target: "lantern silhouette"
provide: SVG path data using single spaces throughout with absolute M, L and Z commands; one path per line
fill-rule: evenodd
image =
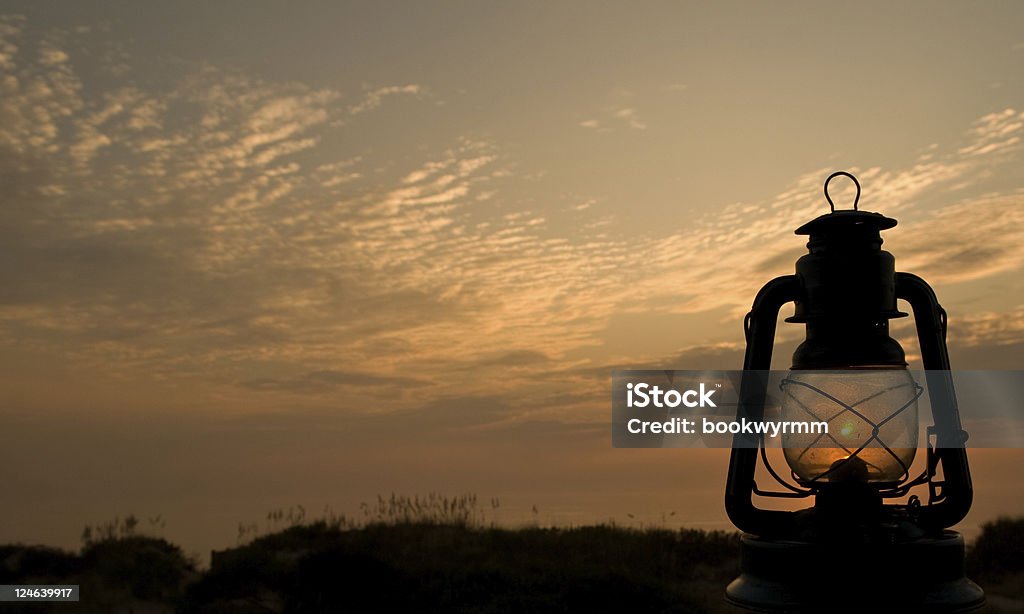
M 896 220 L 858 209 L 861 186 L 851 174 L 837 171 L 826 179 L 824 191 L 831 211 L 801 226 L 795 233 L 809 236 L 808 252 L 797 261 L 795 274 L 774 278 L 759 291 L 744 322 L 747 343 L 737 419 L 764 420 L 767 395 L 780 393 L 782 420 L 826 422 L 829 432 L 785 434 L 782 443 L 790 477 L 785 479 L 771 463 L 761 435 L 740 433 L 734 437 L 726 488 L 726 510 L 732 522 L 745 533 L 741 541 L 741 575 L 727 587 L 727 600 L 736 606 L 764 611 L 820 611 L 896 607 L 935 611 L 966 611 L 984 604 L 983 590 L 964 576 L 964 542 L 960 535 L 948 529 L 964 518 L 971 505 L 973 491 L 945 341 L 947 318 L 930 286 L 918 276 L 896 272 L 894 257 L 882 249 L 881 232 L 896 225 Z M 889 335 L 889 320 L 908 315 L 897 310 L 897 298 L 909 302 L 913 312 L 934 423 L 928 427 L 924 468 L 915 476 L 911 471 L 918 448 L 918 400 L 925 388 L 909 373 L 903 347 Z M 768 391 L 777 317 L 782 306 L 794 302 L 794 315 L 785 322 L 805 324 L 806 337 L 794 353 L 791 369 L 776 390 Z M 852 210 L 835 210 L 828 184 L 839 175 L 854 181 L 857 191 Z M 815 498 L 813 507 L 792 511 L 759 507 L 753 496 L 788 499 Z M 762 489 L 755 480 L 759 463 L 776 485 Z

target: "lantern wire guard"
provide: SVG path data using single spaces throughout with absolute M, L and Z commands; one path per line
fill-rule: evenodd
M 825 471 L 808 480 L 799 477 L 794 470 L 790 468 L 790 480 L 801 486 L 796 486 L 782 477 L 774 468 L 768 456 L 763 434 L 759 438 L 758 446 L 762 463 L 768 472 L 787 492 L 761 490 L 755 481 L 753 485 L 754 492 L 760 496 L 783 498 L 803 498 L 816 494 L 815 487 L 831 475 L 840 473 L 857 459 L 862 460 L 867 466 L 876 468 L 871 461 L 860 459 L 860 454 L 874 442 L 900 466 L 901 475 L 895 482 L 878 484 L 880 495 L 884 498 L 897 498 L 905 496 L 911 488 L 929 482 L 935 475 L 934 451 L 930 437 L 927 449 L 928 461 L 924 470 L 914 479 L 910 479 L 910 468 L 879 435 L 883 427 L 916 403 L 923 393 L 925 388 L 913 381 L 884 389 L 851 403 L 846 403 L 816 386 L 786 377 L 780 384 L 780 390 L 803 409 L 809 416 L 816 419 L 821 418 L 793 395 L 790 387 L 802 387 L 840 407 L 839 411 L 823 421 L 830 423 L 850 412 L 871 426 L 871 434 L 854 449 L 840 442 L 831 434 L 826 431 L 820 433 L 799 452 L 797 459 L 801 459 L 823 439 L 830 439 L 836 447 L 847 453 L 847 457 L 833 464 Z M 857 410 L 857 406 L 900 388 L 912 387 L 912 397 L 883 419 L 876 421 Z M 930 494 L 930 502 L 937 502 L 938 489 Z M 934 428 L 928 427 L 929 436 Z

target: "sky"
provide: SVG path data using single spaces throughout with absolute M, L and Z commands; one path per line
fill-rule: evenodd
M 792 229 L 827 210 L 820 185 L 834 169 L 854 172 L 864 188 L 860 206 L 900 220 L 884 237 L 900 268 L 928 278 L 949 314 L 952 366 L 963 369 L 1021 369 L 1024 346 L 1024 34 L 1024 8 L 1014 3 L 771 3 L 164 3 L 11 3 L 0 23 L 0 410 L 4 422 L 0 478 L 17 502 L 0 510 L 0 538 L 74 546 L 83 525 L 130 513 L 167 518 L 166 536 L 199 551 L 232 544 L 236 525 L 292 505 L 350 513 L 378 494 L 439 492 L 504 498 L 496 521 L 529 520 L 535 505 L 542 523 L 657 522 L 672 511 L 675 524 L 726 529 L 721 503 L 727 454 L 719 450 L 618 450 L 610 448 L 608 388 L 614 368 L 740 369 L 743 350 L 742 317 L 763 282 L 790 271 L 805 245 Z M 978 494 L 966 531 L 999 513 L 1022 512 L 1019 451 L 979 450 L 972 457 Z M 784 369 L 801 329 L 782 325 L 775 365 Z M 911 324 L 903 320 L 892 329 L 918 367 Z M 836 201 L 847 208 L 854 192 L 836 182 Z

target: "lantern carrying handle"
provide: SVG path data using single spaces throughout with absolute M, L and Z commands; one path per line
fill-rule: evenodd
M 831 174 L 824 182 L 824 193 L 827 200 L 833 213 L 835 212 L 835 205 L 828 191 L 830 182 L 838 176 L 846 176 L 854 182 L 857 191 L 853 206 L 854 211 L 858 211 L 858 205 L 861 192 L 861 186 L 855 176 L 845 171 L 838 171 Z

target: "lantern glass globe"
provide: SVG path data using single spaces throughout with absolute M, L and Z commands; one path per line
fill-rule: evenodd
M 793 370 L 782 383 L 782 420 L 789 422 L 822 422 L 827 424 L 827 433 L 788 432 L 781 436 L 787 462 L 798 479 L 807 485 L 852 481 L 885 484 L 895 483 L 905 478 L 914 459 L 918 441 L 918 398 L 921 390 L 907 370 L 902 368 L 882 369 L 854 369 L 826 372 Z

